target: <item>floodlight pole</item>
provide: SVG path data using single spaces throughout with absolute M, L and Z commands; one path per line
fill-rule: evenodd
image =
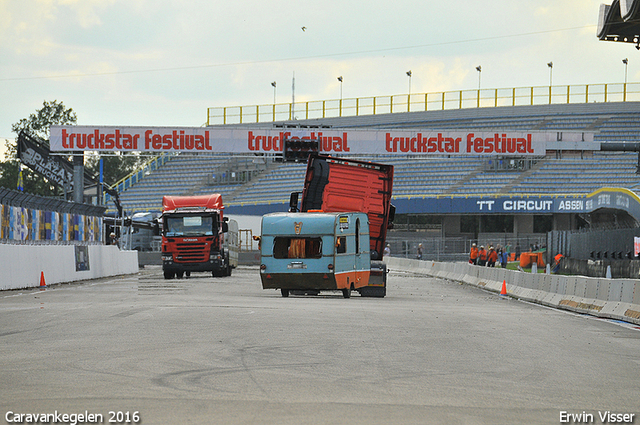
M 290 119 L 293 120 L 295 120 L 295 71 L 293 72 L 292 85 L 292 96 L 291 111 L 291 115 Z
M 339 110 L 339 115 L 341 118 L 342 114 L 342 107 L 343 89 L 343 78 L 344 77 L 340 76 L 336 78 L 340 83 L 340 91 Z
M 273 102 L 275 108 L 276 100 L 276 81 L 273 81 L 271 84 L 273 88 Z
M 409 78 L 409 85 L 408 96 L 408 100 L 407 102 L 408 104 L 407 110 L 409 113 L 410 109 L 410 103 L 411 89 L 411 85 L 412 71 L 410 70 L 406 72 L 406 74 Z
M 478 85 L 477 102 L 477 106 L 479 109 L 480 105 L 480 99 L 481 81 L 481 73 L 482 69 L 480 65 L 476 67 L 476 69 L 478 73 Z
M 552 78 L 553 62 L 550 62 L 546 65 L 548 65 L 550 72 L 549 94 L 549 104 L 553 103 L 552 102 Z
M 276 81 L 274 81 L 270 84 L 272 85 L 274 94 L 273 95 L 273 121 L 277 120 L 276 119 Z
M 622 60 L 622 61 L 625 66 L 625 74 L 623 90 L 624 92 L 623 97 L 623 101 L 626 101 L 626 96 L 627 80 L 628 62 L 628 58 L 626 58 Z

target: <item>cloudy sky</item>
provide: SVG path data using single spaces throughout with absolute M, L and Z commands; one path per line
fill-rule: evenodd
M 38 110 L 44 101 L 59 100 L 76 111 L 79 125 L 202 126 L 207 120 L 207 107 L 273 104 L 272 80 L 277 82 L 277 103 L 291 102 L 291 76 L 296 77 L 296 102 L 336 99 L 341 95 L 337 76 L 343 76 L 343 98 L 406 94 L 409 89 L 406 71 L 412 70 L 411 93 L 422 93 L 478 88 L 477 65 L 482 65 L 482 88 L 545 86 L 549 84 L 548 62 L 553 61 L 553 85 L 619 83 L 624 81 L 623 59 L 629 57 L 629 82 L 640 78 L 640 56 L 632 44 L 603 42 L 595 36 L 600 1 L 588 0 L 461 0 L 452 2 L 403 0 L 207 0 L 0 0 L 0 139 L 15 137 L 10 125 Z

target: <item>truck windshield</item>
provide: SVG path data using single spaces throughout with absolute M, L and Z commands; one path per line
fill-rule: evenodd
M 304 237 L 299 237 L 295 238 L 289 237 L 276 237 L 274 241 L 274 246 L 273 253 L 274 257 L 279 259 L 296 258 L 322 258 L 322 239 L 318 237 L 314 238 Z
M 213 217 L 209 216 L 180 216 L 176 217 L 166 217 L 165 222 L 165 236 L 169 237 L 184 236 L 208 236 L 213 235 Z

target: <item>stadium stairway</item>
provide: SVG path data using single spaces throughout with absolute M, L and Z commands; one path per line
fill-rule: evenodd
M 239 173 L 232 177 L 228 170 L 241 170 L 237 158 L 228 155 L 210 154 L 202 154 L 198 155 L 178 155 L 154 171 L 147 174 L 138 182 L 120 194 L 120 199 L 125 210 L 129 215 L 138 212 L 160 212 L 162 208 L 162 197 L 166 195 L 170 196 L 189 195 L 216 192 L 228 197 L 243 186 Z M 116 211 L 111 202 L 107 213 Z M 256 174 L 257 167 L 252 173 Z
M 499 193 L 502 194 L 507 194 L 512 191 L 514 187 L 518 186 L 520 184 L 530 176 L 534 174 L 541 168 L 544 163 L 544 160 L 541 160 L 536 163 L 532 165 L 530 169 L 523 172 L 516 178 L 512 180 L 507 184 L 503 186 Z

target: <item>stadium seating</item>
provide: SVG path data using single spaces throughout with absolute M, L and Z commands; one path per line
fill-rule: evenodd
M 488 163 L 496 158 L 472 156 L 454 157 L 425 157 L 381 155 L 368 157 L 365 159 L 394 165 L 394 197 L 446 195 L 525 194 L 586 194 L 605 186 L 633 188 L 640 184 L 640 179 L 636 173 L 638 153 L 586 151 L 566 153 L 561 158 L 554 155 L 536 159 L 537 164 L 530 169 L 492 170 Z M 352 127 L 384 127 L 434 129 L 462 129 L 492 131 L 540 130 L 545 131 L 594 131 L 596 142 L 640 142 L 640 104 L 628 102 L 617 104 L 552 105 L 451 110 L 401 114 L 391 114 L 327 119 L 321 121 L 325 125 Z M 222 193 L 226 205 L 245 206 L 287 202 L 290 192 L 302 190 L 306 163 L 267 162 L 266 168 L 245 181 L 229 181 L 220 174 L 229 171 L 231 154 L 219 155 L 179 155 L 122 193 L 121 198 L 126 212 L 149 211 L 160 211 L 162 195 Z

